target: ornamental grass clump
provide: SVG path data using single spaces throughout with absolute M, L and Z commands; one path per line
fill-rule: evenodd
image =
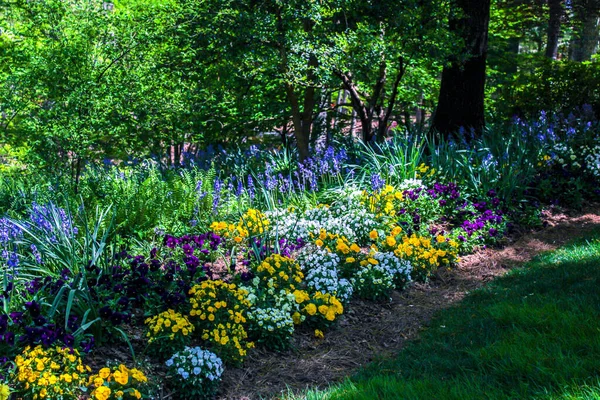
M 227 283 L 220 280 L 203 281 L 200 285 L 194 286 L 190 291 L 190 302 L 192 309 L 190 313 L 191 319 L 197 327 L 197 331 L 203 340 L 210 344 L 218 355 L 226 362 L 241 364 L 247 355 L 247 350 L 254 347 L 254 343 L 248 341 L 246 327 L 247 322 L 246 315 L 251 303 L 247 300 L 248 292 L 232 283 Z
M 148 338 L 148 353 L 156 356 L 159 358 L 164 359 L 186 346 L 189 342 L 192 334 L 195 328 L 187 317 L 171 309 L 145 320 L 148 331 L 145 336 Z
M 89 377 L 88 382 L 91 392 L 91 398 L 98 400 L 114 400 L 141 399 L 146 392 L 144 392 L 149 381 L 143 372 L 135 368 L 129 368 L 123 364 L 111 368 L 107 367 L 100 369 L 98 373 Z
M 178 399 L 212 399 L 216 395 L 224 369 L 222 360 L 215 354 L 207 350 L 204 350 L 199 347 L 185 347 L 184 349 L 176 353 L 165 363 L 168 369 L 168 376 L 174 380 L 172 387 L 176 394 Z
M 15 391 L 21 397 L 28 399 L 75 399 L 82 393 L 81 388 L 86 386 L 86 375 L 90 372 L 90 368 L 82 363 L 79 352 L 75 349 L 56 347 L 44 349 L 41 345 L 34 348 L 27 346 L 21 354 L 16 356 L 15 361 L 16 369 L 14 373 Z

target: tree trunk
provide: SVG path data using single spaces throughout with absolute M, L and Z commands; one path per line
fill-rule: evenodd
M 560 34 L 561 22 L 563 11 L 563 0 L 548 0 L 549 10 L 549 21 L 547 35 L 547 42 L 545 54 L 546 57 L 552 59 L 556 59 L 558 54 L 558 46 Z
M 303 113 L 300 109 L 298 98 L 294 90 L 294 86 L 287 82 L 286 87 L 287 96 L 291 106 L 292 116 L 292 121 L 294 129 L 294 135 L 296 142 L 300 162 L 302 162 L 308 158 L 309 154 L 309 149 L 310 127 L 307 130 L 303 122 Z
M 597 10 L 589 10 L 589 12 L 583 14 L 581 24 L 578 28 L 575 36 L 571 44 L 572 48 L 571 55 L 572 60 L 581 62 L 590 60 L 595 50 L 598 43 L 598 14 Z
M 449 26 L 451 31 L 461 36 L 464 40 L 465 46 L 463 50 L 469 58 L 462 63 L 458 57 L 453 60 L 449 66 L 444 67 L 442 77 L 439 99 L 432 125 L 432 129 L 447 136 L 461 128 L 473 129 L 479 134 L 484 128 L 484 92 L 485 86 L 488 30 L 490 14 L 490 0 L 456 0 L 455 4 L 462 11 L 459 18 L 451 18 Z

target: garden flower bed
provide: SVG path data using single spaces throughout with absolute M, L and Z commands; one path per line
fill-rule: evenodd
M 402 292 L 411 286 L 422 287 L 434 276 L 442 277 L 458 265 L 461 256 L 503 243 L 517 216 L 530 215 L 510 198 L 521 189 L 551 192 L 557 188 L 543 186 L 566 179 L 566 186 L 577 184 L 577 194 L 589 199 L 597 185 L 598 137 L 580 124 L 580 135 L 565 129 L 568 147 L 553 139 L 538 146 L 523 166 L 489 152 L 482 156 L 474 149 L 467 161 L 499 173 L 494 182 L 450 179 L 463 173 L 442 162 L 440 154 L 428 157 L 421 152 L 409 164 L 387 161 L 377 170 L 354 168 L 346 149 L 329 149 L 284 175 L 269 163 L 262 172 L 221 180 L 213 172 L 182 172 L 167 183 L 156 179 L 152 167 L 146 166 L 143 183 L 114 170 L 86 177 L 92 182 L 80 197 L 96 199 L 96 213 L 90 216 L 88 207 L 59 206 L 56 202 L 33 202 L 24 215 L 0 218 L 0 247 L 2 251 L 0 342 L 2 389 L 22 398 L 160 398 L 167 392 L 174 398 L 212 398 L 218 393 L 230 393 L 248 364 L 266 365 L 257 354 L 269 354 L 291 362 L 303 357 L 302 350 L 334 342 L 355 324 L 379 328 L 380 315 L 390 315 L 389 308 L 418 296 L 419 291 Z M 110 183 L 124 198 L 125 185 L 146 183 L 179 188 L 164 194 L 164 209 L 151 232 L 138 230 L 140 240 L 110 234 L 112 228 L 136 230 L 129 218 L 143 216 L 147 206 L 125 211 L 118 201 L 101 208 L 101 202 L 109 195 L 94 193 Z M 175 217 L 167 228 L 162 223 L 171 200 L 179 205 L 172 208 L 186 215 L 188 225 L 181 225 Z M 527 168 L 537 171 L 523 182 L 511 180 L 512 169 Z M 388 325 L 380 327 L 391 341 L 403 331 L 402 314 L 391 332 Z M 341 363 L 344 372 L 368 357 Z M 415 318 L 419 323 L 406 322 L 413 331 L 427 318 Z M 575 147 L 583 137 L 591 145 Z M 406 152 L 420 147 L 408 141 Z M 219 387 L 224 371 L 228 387 Z M 584 180 L 567 179 L 578 172 Z M 427 316 L 431 312 L 420 307 L 417 312 Z M 362 172 L 361 179 L 348 178 Z M 528 202 L 538 213 L 540 207 Z

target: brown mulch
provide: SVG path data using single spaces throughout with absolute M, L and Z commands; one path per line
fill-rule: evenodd
M 250 352 L 243 368 L 228 368 L 224 374 L 220 399 L 237 399 L 252 400 L 267 397 L 275 397 L 287 390 L 298 391 L 308 388 L 325 387 L 353 374 L 360 367 L 378 358 L 390 356 L 398 352 L 408 340 L 415 338 L 421 329 L 428 324 L 434 314 L 462 299 L 468 292 L 505 273 L 510 269 L 532 259 L 536 254 L 554 249 L 577 237 L 583 237 L 592 230 L 600 227 L 600 205 L 595 204 L 580 213 L 545 212 L 546 227 L 536 232 L 522 232 L 518 239 L 507 239 L 502 249 L 484 249 L 463 258 L 457 268 L 439 273 L 426 285 L 416 284 L 404 292 L 394 292 L 391 301 L 385 304 L 357 301 L 353 302 L 336 328 L 326 332 L 324 340 L 315 339 L 312 332 L 301 332 L 295 336 L 294 349 L 285 353 L 277 353 L 258 350 Z

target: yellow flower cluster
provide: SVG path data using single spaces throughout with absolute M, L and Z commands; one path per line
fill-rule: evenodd
M 270 225 L 270 222 L 262 212 L 256 209 L 249 209 L 240 219 L 237 224 L 229 223 L 222 221 L 216 221 L 211 224 L 210 229 L 214 232 L 225 238 L 231 239 L 237 243 L 241 243 L 246 238 L 262 234 L 268 230 Z
M 134 368 L 130 369 L 121 363 L 120 365 L 112 370 L 107 367 L 100 369 L 98 373 L 89 377 L 88 384 L 92 390 L 91 395 L 91 399 L 102 400 L 140 399 L 142 395 L 139 388 L 149 381 L 143 372 Z
M 537 164 L 538 167 L 545 166 L 549 165 L 549 161 L 553 160 L 551 159 L 553 158 L 549 155 L 545 155 L 541 157 Z
M 317 236 L 311 234 L 315 245 L 321 248 L 325 248 L 329 252 L 334 252 L 343 259 L 351 256 L 360 253 L 361 249 L 356 243 L 351 243 L 345 236 L 329 233 L 322 228 Z
M 416 178 L 429 178 L 435 175 L 436 171 L 435 169 L 428 166 L 424 163 L 421 163 L 417 168 L 416 174 Z
M 327 293 L 323 293 L 316 291 L 309 300 L 304 300 L 308 303 L 302 308 L 302 312 L 307 316 L 307 320 L 318 326 L 326 326 L 332 324 L 339 315 L 343 314 L 344 308 L 340 301 L 335 297 Z
M 260 211 L 256 209 L 250 209 L 242 216 L 238 225 L 244 230 L 247 236 L 256 236 L 262 234 L 268 230 L 270 225 L 270 222 L 264 214 Z
M 173 340 L 177 337 L 182 336 L 186 337 L 192 333 L 195 327 L 190 322 L 187 317 L 171 309 L 167 311 L 163 312 L 158 315 L 145 320 L 145 324 L 148 325 L 149 330 L 146 335 L 149 338 L 147 342 L 152 343 L 158 337 L 167 337 L 171 340 Z
M 218 280 L 209 280 L 193 287 L 190 291 L 190 301 L 192 308 L 190 315 L 195 318 L 201 330 L 201 337 L 216 346 L 215 352 L 223 359 L 235 363 L 241 363 L 247 355 L 247 350 L 255 346 L 251 342 L 247 342 L 247 333 L 244 325 L 247 321 L 245 315 L 251 303 L 247 300 L 248 291 L 238 288 L 235 284 L 231 284 Z
M 441 266 L 449 266 L 457 260 L 458 250 L 458 243 L 453 240 L 448 240 L 442 235 L 437 235 L 433 241 L 431 237 L 419 236 L 414 234 L 410 236 L 403 236 L 394 250 L 394 254 L 400 258 L 410 260 L 413 268 L 413 278 L 417 280 L 425 280 L 437 269 Z
M 8 385 L 4 384 L 0 384 L 0 400 L 8 400 L 8 399 L 10 396 L 10 388 Z
M 17 389 L 24 397 L 29 399 L 76 398 L 85 382 L 86 375 L 90 370 L 89 366 L 83 366 L 79 352 L 75 349 L 53 347 L 46 349 L 39 345 L 33 349 L 27 346 L 22 354 L 15 358 L 16 369 L 15 374 Z
M 268 288 L 281 289 L 291 292 L 296 289 L 296 285 L 301 283 L 304 277 L 304 276 L 298 263 L 292 259 L 278 254 L 273 254 L 267 258 L 255 268 L 255 274 Z
M 399 206 L 404 200 L 403 193 L 390 185 L 386 185 L 380 192 L 375 192 L 371 193 L 366 191 L 363 192 L 362 202 L 370 212 L 375 214 L 378 217 L 387 216 L 392 217 L 396 215 L 396 210 L 402 208 Z

